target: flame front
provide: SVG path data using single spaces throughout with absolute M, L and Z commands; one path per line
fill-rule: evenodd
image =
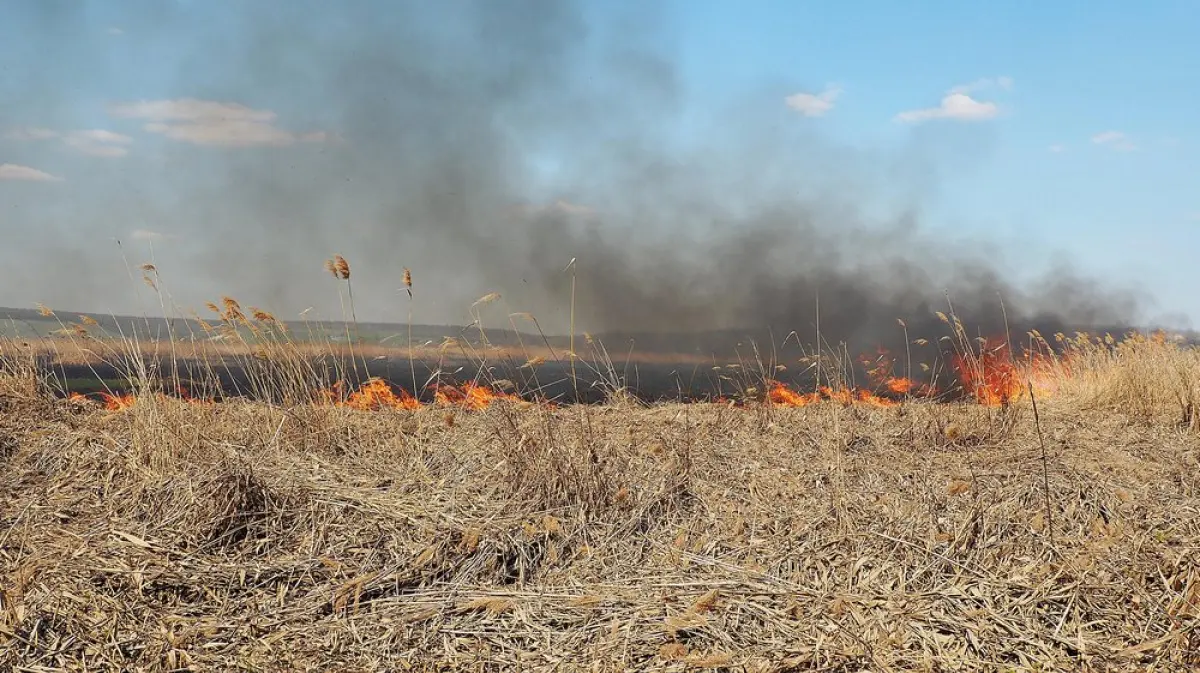
M 772 382 L 768 390 L 767 399 L 773 404 L 781 406 L 801 407 L 816 403 L 821 399 L 819 394 L 815 393 L 800 393 L 787 388 L 784 384 L 777 382 Z
M 816 392 L 810 393 L 802 393 L 792 390 L 779 382 L 772 382 L 768 389 L 767 398 L 770 403 L 780 406 L 799 407 L 808 406 L 825 400 L 837 402 L 844 405 L 859 404 L 880 407 L 889 407 L 896 406 L 898 402 L 875 394 L 868 390 L 862 389 L 833 388 L 828 386 L 820 386 Z
M 425 406 L 420 400 L 402 388 L 395 389 L 386 381 L 380 378 L 370 378 L 358 390 L 350 394 L 344 401 L 340 401 L 342 386 L 340 382 L 334 384 L 331 390 L 325 392 L 322 397 L 336 405 L 364 411 L 386 409 L 416 410 Z M 444 385 L 435 386 L 434 401 L 435 405 L 459 406 L 472 410 L 483 410 L 499 399 L 504 399 L 523 402 L 519 396 L 513 394 L 498 392 L 487 386 L 473 383 L 467 383 L 459 387 Z
M 387 382 L 379 378 L 371 378 L 340 405 L 359 410 L 376 410 L 388 408 L 397 409 L 417 409 L 421 407 L 421 402 L 402 388 L 397 394 Z
M 101 399 L 104 404 L 106 410 L 115 411 L 131 407 L 136 403 L 136 396 L 132 394 L 126 394 L 116 395 L 108 393 L 101 393 Z
M 983 339 L 978 353 L 963 348 L 950 361 L 965 395 L 981 404 L 995 406 L 1005 405 L 1027 394 L 1029 385 L 1040 396 L 1054 393 L 1063 376 L 1070 372 L 1068 354 L 1027 353 L 1020 359 L 1012 358 L 1005 338 Z M 769 405 L 802 407 L 826 401 L 849 405 L 895 407 L 902 399 L 929 398 L 939 394 L 933 383 L 920 383 L 910 378 L 894 376 L 895 360 L 885 349 L 879 349 L 876 354 L 860 358 L 870 382 L 869 388 L 820 386 L 813 392 L 799 392 L 778 381 L 767 381 L 765 400 Z M 316 403 L 367 411 L 389 409 L 416 410 L 427 406 L 415 396 L 379 377 L 371 377 L 352 393 L 345 394 L 345 381 L 336 381 L 330 388 L 318 391 Z M 495 387 L 474 382 L 458 385 L 432 384 L 433 405 L 455 406 L 470 410 L 483 410 L 498 400 L 509 400 L 528 405 L 519 395 L 499 391 Z M 105 410 L 118 411 L 133 406 L 138 400 L 134 394 L 99 393 L 99 400 Z M 186 388 L 178 386 L 176 399 L 195 404 L 216 404 L 214 399 L 194 399 Z M 71 393 L 69 399 L 76 403 L 88 400 L 83 394 Z M 716 402 L 724 404 L 730 402 L 721 396 Z
M 1028 353 L 1019 361 L 1011 355 L 1007 341 L 1000 337 L 984 338 L 979 354 L 955 355 L 953 363 L 963 390 L 982 404 L 989 406 L 1003 406 L 1028 394 L 1027 385 L 1031 385 L 1038 394 L 1044 395 L 1053 394 L 1055 387 L 1055 361 L 1049 356 L 1040 352 Z M 1064 373 L 1069 371 L 1067 360 L 1063 357 L 1056 365 Z
M 439 386 L 435 392 L 435 403 L 446 405 L 456 405 L 475 410 L 484 409 L 498 399 L 504 399 L 521 402 L 520 397 L 514 394 L 498 392 L 486 386 L 469 382 L 462 385 L 460 389 L 449 386 Z

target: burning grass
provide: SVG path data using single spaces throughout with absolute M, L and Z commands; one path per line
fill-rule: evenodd
M 713 368 L 724 394 L 713 403 L 632 404 L 627 383 L 597 340 L 584 339 L 609 400 L 603 405 L 565 405 L 541 395 L 540 365 L 570 353 L 521 349 L 506 368 L 488 359 L 488 344 L 458 344 L 457 381 L 442 358 L 427 382 L 410 369 L 409 386 L 353 371 L 365 361 L 362 344 L 350 338 L 353 356 L 324 364 L 274 328 L 273 316 L 228 298 L 212 308 L 242 350 L 187 353 L 183 339 L 153 345 L 163 357 L 200 361 L 199 387 L 188 388 L 132 338 L 106 345 L 72 328 L 66 339 L 97 360 L 121 362 L 129 385 L 94 397 L 54 395 L 59 345 L 0 342 L 0 666 L 15 670 L 390 670 L 461 668 L 520 670 L 1129 670 L 1152 665 L 1173 671 L 1200 665 L 1200 569 L 1194 557 L 1200 535 L 1200 435 L 1195 410 L 1200 354 L 1164 335 L 1107 337 L 1026 334 L 1021 341 L 971 338 L 951 315 L 950 355 L 928 373 L 881 351 L 857 359 L 864 383 L 842 352 L 807 354 L 796 363 L 817 378 L 809 390 L 783 380 L 788 366 L 754 356 Z M 247 368 L 247 395 L 229 395 L 218 377 L 229 356 Z M 350 265 L 335 256 L 329 272 L 349 293 Z
M 1041 369 L 1054 394 L 1039 400 L 1039 427 L 1025 394 L 1000 405 L 903 399 L 880 405 L 836 398 L 785 406 L 769 396 L 760 403 L 582 407 L 527 403 L 480 385 L 422 405 L 382 382 L 371 382 L 334 403 L 285 406 L 240 400 L 205 405 L 166 395 L 143 395 L 115 410 L 47 396 L 33 366 L 10 360 L 0 381 L 0 666 L 17 669 L 160 670 L 379 670 L 490 665 L 513 670 L 704 668 L 734 670 L 934 670 L 1186 668 L 1197 664 L 1200 573 L 1194 555 L 1200 531 L 1196 474 L 1200 443 L 1189 415 L 1191 382 L 1200 379 L 1200 358 L 1175 343 L 1145 337 L 1107 348 L 1101 339 L 1076 344 L 1070 368 Z M 488 404 L 469 401 L 486 389 Z

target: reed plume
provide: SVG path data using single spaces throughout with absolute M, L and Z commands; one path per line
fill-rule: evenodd
M 409 300 L 407 320 L 408 356 L 413 389 L 414 394 L 418 394 L 417 382 L 415 372 L 415 366 L 412 339 L 412 303 L 413 299 L 412 286 L 412 275 L 409 268 L 403 267 L 402 281 L 408 294 Z
M 333 260 L 334 268 L 338 276 L 343 280 L 350 280 L 350 267 L 346 259 L 340 255 L 335 255 Z
M 348 298 L 350 307 L 351 319 L 354 325 L 354 335 L 352 339 L 348 325 L 345 330 L 350 349 L 350 356 L 357 376 L 358 370 L 358 363 L 354 351 L 354 342 L 361 340 L 357 319 L 352 287 L 350 282 L 351 274 L 351 269 L 347 260 L 341 254 L 335 254 L 331 260 L 327 260 L 325 264 L 326 268 L 336 278 L 346 281 Z M 344 317 L 345 306 L 342 307 Z M 339 292 L 339 301 L 341 301 L 341 296 Z M 364 360 L 364 367 L 367 367 Z

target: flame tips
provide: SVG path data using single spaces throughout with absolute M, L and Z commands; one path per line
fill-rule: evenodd
M 323 398 L 334 405 L 362 411 L 374 411 L 387 409 L 408 410 L 417 410 L 427 406 L 403 388 L 395 388 L 385 380 L 376 377 L 369 379 L 355 391 L 341 400 L 344 385 L 338 381 L 329 390 L 324 392 Z M 496 382 L 495 388 L 480 384 L 468 383 L 458 387 L 434 384 L 434 405 L 459 406 L 471 410 L 481 410 L 502 399 L 525 403 L 518 395 L 497 390 L 514 387 L 511 381 L 501 380 Z

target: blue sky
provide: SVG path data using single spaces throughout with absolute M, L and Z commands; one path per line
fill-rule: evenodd
M 872 174 L 869 181 L 883 194 L 891 187 L 918 203 L 923 227 L 963 241 L 986 235 L 984 254 L 1005 253 L 1015 277 L 1058 256 L 1107 278 L 1136 280 L 1157 298 L 1157 315 L 1180 312 L 1200 326 L 1200 295 L 1191 291 L 1193 262 L 1200 239 L 1200 90 L 1190 84 L 1200 69 L 1199 3 L 1167 0 L 1138 6 L 1110 1 L 1045 3 L 672 1 L 656 5 L 654 43 L 675 68 L 687 122 L 727 120 L 730 109 L 746 109 L 748 124 L 765 120 L 858 154 L 866 165 L 876 153 L 918 157 L 895 174 Z M 337 120 L 301 82 L 274 82 L 258 91 L 227 84 L 239 66 L 231 54 L 198 55 L 182 46 L 198 35 L 237 42 L 246 26 L 230 18 L 230 3 L 175 0 L 167 10 L 151 10 L 155 3 L 94 1 L 47 20 L 34 0 L 17 0 L 0 9 L 0 193 L 5 238 L 45 250 L 85 229 L 89 217 L 104 221 L 103 240 L 116 236 L 143 243 L 171 226 L 173 191 L 190 189 L 179 175 L 164 175 L 164 162 L 195 162 L 193 176 L 219 153 L 291 152 L 290 164 L 303 164 L 338 140 Z M 45 298 L 25 285 L 0 292 L 0 304 L 28 305 Z M 594 1 L 586 11 L 600 20 L 613 15 L 610 5 Z M 315 17 L 332 31 L 353 30 L 331 17 Z M 213 92 L 246 92 L 243 100 L 230 95 L 209 99 Z M 923 167 L 929 174 L 905 174 L 906 166 Z M 382 24 L 388 2 L 378 1 Z M 61 292 L 48 299 L 74 300 Z
M 989 138 L 962 176 L 944 175 L 935 209 L 939 226 L 978 228 L 1011 240 L 1036 258 L 1057 249 L 1084 266 L 1145 278 L 1166 305 L 1200 317 L 1200 305 L 1189 288 L 1194 252 L 1200 244 L 1200 89 L 1187 84 L 1200 66 L 1200 47 L 1192 31 L 1200 22 L 1200 3 L 1156 2 L 1136 6 L 1121 2 L 989 3 L 934 2 L 734 3 L 701 0 L 676 13 L 685 73 L 714 97 L 731 95 L 753 81 L 801 81 L 798 93 L 826 94 L 829 106 L 812 105 L 807 120 L 851 145 L 903 144 L 915 133 L 954 134 L 966 127 Z M 938 108 L 952 88 L 979 83 L 967 96 L 997 109 L 911 123 L 896 121 L 902 112 Z

